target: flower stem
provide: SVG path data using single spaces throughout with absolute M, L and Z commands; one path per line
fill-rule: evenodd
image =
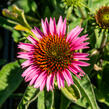
M 100 48 L 101 51 L 103 51 L 104 46 L 105 48 L 107 38 L 106 31 L 105 29 L 103 32 L 103 36 Z
M 82 9 L 79 7 L 78 8 L 81 14 L 83 20 L 84 19 L 86 18 L 84 14 Z

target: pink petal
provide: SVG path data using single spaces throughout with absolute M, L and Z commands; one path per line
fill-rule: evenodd
M 61 88 L 60 77 L 59 73 L 58 71 L 56 76 L 57 78 L 58 88 L 60 89 Z
M 57 81 L 59 89 L 62 87 L 60 86 L 64 87 L 64 78 L 61 72 L 57 72 Z
M 48 22 L 46 20 L 45 22 L 42 20 L 41 19 L 42 28 L 45 35 L 48 35 L 49 25 L 48 27 Z
M 60 16 L 57 27 L 57 32 L 59 36 L 61 35 L 63 26 L 63 21 L 62 16 Z
M 80 34 L 83 29 L 81 27 L 77 26 L 73 29 L 72 30 L 68 35 L 66 39 L 66 41 L 71 40 L 69 41 L 74 40 L 74 38 L 75 38 Z
M 53 21 L 54 27 L 54 34 L 57 34 L 56 27 L 56 22 L 54 17 Z
M 72 64 L 74 63 L 75 64 L 81 66 L 89 66 L 91 64 L 81 61 L 73 61 Z
M 45 76 L 45 78 L 40 86 L 40 91 L 42 91 L 43 90 L 46 83 L 47 76 L 46 78 Z
M 72 76 L 71 75 L 69 71 L 67 70 L 66 70 L 62 72 L 65 79 L 69 87 L 71 84 L 73 84 Z
M 90 47 L 86 46 L 90 43 L 88 42 L 86 42 L 81 44 L 74 46 L 76 45 L 71 46 L 71 50 L 76 50 L 88 48 Z
M 86 53 L 79 53 L 81 54 L 77 53 L 74 53 L 73 56 L 74 59 L 81 60 L 88 60 L 90 59 L 85 57 L 89 55 Z
M 64 20 L 62 31 L 62 36 L 65 36 L 66 30 L 66 17 Z
M 51 88 L 52 90 L 52 82 L 54 81 L 51 81 L 53 77 L 53 74 L 52 73 L 48 75 L 47 80 L 46 87 L 47 85 L 47 90 L 48 92 Z
M 38 77 L 38 75 L 35 75 L 30 82 L 29 85 L 33 85 Z
M 68 67 L 70 71 L 76 75 L 79 79 L 81 79 L 79 75 L 78 74 L 79 71 L 77 69 L 76 70 L 74 66 L 70 66 Z
M 81 53 L 77 52 L 72 55 L 74 56 L 77 57 L 75 56 L 80 57 L 86 57 L 90 55 L 87 53 Z
M 32 54 L 34 53 L 28 52 L 18 52 L 19 56 L 18 54 L 17 58 L 27 59 L 31 59 L 33 57 Z
M 42 83 L 46 77 L 47 75 L 46 71 L 42 72 L 41 73 L 37 79 L 34 85 L 35 89 L 36 88 L 40 87 Z
M 78 45 L 82 43 L 84 42 L 82 41 L 85 41 L 89 39 L 90 38 L 86 38 L 87 34 L 86 35 L 76 38 L 75 39 L 71 41 L 71 47 L 73 45 L 74 46 Z
M 29 60 L 27 60 L 21 64 L 22 68 L 24 68 L 29 66 L 34 63 Z
M 34 49 L 34 45 L 28 43 L 24 43 L 20 42 L 18 46 L 18 48 L 25 49 L 23 50 L 30 51 Z
M 60 82 L 62 87 L 64 87 L 64 77 L 61 71 L 60 74 Z
M 78 70 L 79 71 L 84 75 L 85 75 L 85 72 L 77 65 L 73 64 Z
M 34 31 L 35 30 L 38 32 L 36 33 L 40 35 L 40 37 L 43 37 L 45 35 L 40 31 L 41 30 L 36 27 L 34 27 Z
M 25 77 L 29 71 L 30 71 L 35 68 L 32 66 L 31 66 L 29 67 L 23 72 L 22 77 Z
M 52 18 L 50 16 L 50 32 L 53 36 L 54 34 L 54 26 Z
M 28 36 L 27 39 L 32 43 L 35 45 L 37 45 L 38 42 L 36 41 L 37 40 L 32 37 L 33 36 Z
M 48 36 L 50 32 L 48 21 L 48 19 L 46 17 L 45 22 L 46 29 Z
M 43 37 L 37 32 L 36 28 L 31 30 L 33 33 L 34 35 L 35 33 L 36 38 L 41 39 Z
M 28 72 L 25 77 L 25 80 L 26 82 L 31 80 L 35 75 L 38 75 L 39 71 L 40 73 L 39 68 L 35 69 L 34 68 Z

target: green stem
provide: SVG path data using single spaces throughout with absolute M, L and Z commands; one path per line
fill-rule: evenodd
M 105 47 L 107 39 L 106 30 L 104 30 L 103 33 L 102 40 L 100 48 L 101 53 L 102 52 L 104 47 Z
M 82 18 L 82 19 L 86 19 L 86 18 L 83 11 L 79 6 L 78 8 L 81 14 Z
M 37 99 L 37 98 L 39 94 L 35 94 L 37 95 L 29 101 L 28 100 L 26 107 L 25 105 L 25 109 L 28 109 L 29 105 L 30 104 Z

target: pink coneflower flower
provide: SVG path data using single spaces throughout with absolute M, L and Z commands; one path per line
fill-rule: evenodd
M 88 40 L 87 35 L 82 35 L 84 36 L 78 37 L 78 36 L 81 32 L 83 30 L 82 28 L 78 26 L 72 30 L 69 34 L 66 35 L 66 17 L 63 22 L 62 16 L 60 16 L 57 26 L 56 28 L 56 26 L 55 17 L 54 19 L 50 18 L 50 22 L 49 24 L 47 18 L 46 18 L 44 23 L 43 19 L 41 22 L 43 31 L 42 33 L 36 26 L 32 31 L 38 39 L 39 40 L 37 40 L 31 36 L 28 36 L 27 39 L 33 44 L 27 43 L 19 43 L 18 48 L 22 49 L 23 51 L 18 53 L 18 58 L 28 59 L 26 61 L 22 63 L 22 67 L 24 68 L 26 67 L 27 69 L 23 72 L 22 77 L 25 77 L 25 81 L 27 82 L 30 81 L 29 85 L 34 85 L 35 88 L 40 88 L 42 91 L 46 84 L 47 90 L 47 91 L 52 90 L 53 90 L 54 86 L 54 81 L 57 80 L 58 88 L 64 87 L 64 81 L 65 79 L 69 87 L 73 82 L 71 72 L 79 78 L 85 74 L 83 70 L 79 67 L 82 66 L 88 66 L 89 64 L 81 60 L 88 60 L 88 58 L 85 58 L 89 55 L 86 53 L 82 53 L 76 52 L 80 49 L 84 49 L 89 47 L 87 45 L 90 43 L 84 41 Z

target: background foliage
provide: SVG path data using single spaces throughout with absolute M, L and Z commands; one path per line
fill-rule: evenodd
M 103 29 L 97 25 L 94 17 L 98 9 L 103 6 L 109 6 L 109 1 L 107 0 L 50 0 L 4 0 L 0 4 L 0 33 L 0 69 L 1 67 L 0 74 L 0 108 L 3 109 L 28 109 L 26 108 L 33 109 L 90 109 L 109 109 L 109 80 L 108 82 L 109 76 L 109 34 L 108 30 Z M 30 34 L 34 36 L 31 32 L 31 30 L 34 26 L 41 27 L 41 23 L 40 22 L 42 18 L 44 19 L 46 18 L 55 17 L 57 22 L 60 15 L 67 18 L 68 32 L 73 28 L 78 25 L 84 28 L 84 30 L 81 35 L 89 33 L 88 34 L 90 44 L 90 48 L 84 51 L 90 54 L 89 58 L 90 58 L 89 62 L 91 65 L 84 69 L 87 75 L 80 80 L 73 75 L 73 79 L 76 84 L 70 87 L 66 86 L 60 90 L 55 86 L 55 90 L 52 92 L 48 92 L 45 90 L 41 92 L 37 89 L 33 88 L 32 86 L 28 86 L 28 83 L 24 83 L 23 78 L 20 76 L 23 71 L 20 66 L 20 64 L 23 60 L 16 59 L 16 55 L 18 50 L 16 45 L 20 42 L 27 42 L 26 37 Z

